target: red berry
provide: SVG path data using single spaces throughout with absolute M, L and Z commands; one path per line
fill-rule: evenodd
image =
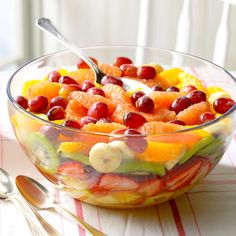
M 134 151 L 138 153 L 141 153 L 145 151 L 147 147 L 147 142 L 145 138 L 141 133 L 134 129 L 127 129 L 126 131 L 125 129 L 124 135 L 128 137 L 125 137 L 125 141 L 129 148 Z
M 52 82 L 58 82 L 61 76 L 61 74 L 57 71 L 53 70 L 55 71 L 51 71 L 48 75 L 48 80 Z
M 143 124 L 147 122 L 147 121 L 141 114 L 134 112 L 130 112 L 126 114 L 125 114 L 123 118 L 124 125 L 128 126 L 130 128 L 138 128 L 143 125 Z
M 179 88 L 178 88 L 174 86 L 171 86 L 167 88 L 166 91 L 169 92 L 179 92 Z
M 235 105 L 235 101 L 233 99 L 229 98 L 222 97 L 217 99 L 216 99 L 213 104 L 213 107 L 216 112 L 222 114 L 226 113 L 227 111 Z
M 107 75 L 103 77 L 101 81 L 101 84 L 104 85 L 108 83 L 114 84 L 122 87 L 123 85 L 123 84 L 122 80 L 116 77 L 108 75 Z
M 71 120 L 67 120 L 63 122 L 62 125 L 65 126 L 69 127 L 74 128 L 80 129 L 80 125 L 77 121 Z
M 132 60 L 126 57 L 116 57 L 114 60 L 113 65 L 119 67 L 124 64 L 132 64 L 133 63 Z
M 192 105 L 191 100 L 188 98 L 184 96 L 182 96 L 180 97 L 173 101 L 173 102 L 170 107 L 170 110 L 175 111 L 176 115 L 177 114 L 181 111 L 182 111 Z
M 87 92 L 88 90 L 89 89 L 96 86 L 94 84 L 93 82 L 89 80 L 85 80 L 82 85 L 82 91 Z
M 108 107 L 106 103 L 100 102 L 96 102 L 98 103 L 95 103 L 89 108 L 87 113 L 89 117 L 90 117 L 94 118 L 98 120 L 102 118 L 106 118 L 108 115 Z
M 62 98 L 68 99 L 69 96 L 71 92 L 78 91 L 82 91 L 79 85 L 71 84 L 72 85 L 67 85 L 63 87 L 59 90 L 59 96 L 64 97 Z
M 137 107 L 139 111 L 146 112 L 148 113 L 152 111 L 154 107 L 154 103 L 152 99 L 149 97 L 145 95 L 145 96 L 140 97 L 136 102 L 136 107 Z
M 164 91 L 162 87 L 157 85 L 157 86 L 152 87 L 152 90 L 155 91 Z
M 134 104 L 132 105 L 135 105 L 137 100 L 141 97 L 145 95 L 146 94 L 142 91 L 137 91 L 133 93 L 130 99 L 132 100 L 130 101 Z
M 205 112 L 201 114 L 200 117 L 200 122 L 203 123 L 201 124 L 206 123 L 210 121 L 215 119 L 215 115 L 213 113 L 209 112 Z
M 48 104 L 48 99 L 44 96 L 37 96 L 33 98 L 34 99 L 29 100 L 28 105 L 29 110 L 32 112 L 40 112 L 47 108 Z
M 187 93 L 198 89 L 194 86 L 192 85 L 188 85 L 184 87 L 183 87 L 181 91 L 183 92 L 187 92 Z
M 25 97 L 21 96 L 17 96 L 16 99 L 16 103 L 22 107 L 26 110 L 28 107 L 28 101 Z
M 78 85 L 78 84 L 75 80 L 68 76 L 61 76 L 58 82 L 64 84 L 74 84 Z
M 98 122 L 105 123 L 112 123 L 113 121 L 111 119 L 107 118 L 101 118 L 101 120 L 100 118 Z
M 99 95 L 105 97 L 105 94 L 103 90 L 99 88 L 93 87 L 91 89 L 90 87 L 87 91 L 88 94 L 93 95 Z
M 60 106 L 54 106 L 56 107 L 52 107 L 47 113 L 47 116 L 50 121 L 55 120 L 61 120 L 65 118 L 65 110 Z
M 206 95 L 203 91 L 197 90 L 195 90 L 186 95 L 186 97 L 187 97 L 191 100 L 192 104 L 199 103 L 203 101 L 206 101 Z
M 154 67 L 150 66 L 140 66 L 142 67 L 138 67 L 137 74 L 138 77 L 142 79 L 154 79 L 156 75 L 156 71 Z
M 137 67 L 131 64 L 124 64 L 120 66 L 121 72 L 122 70 L 122 76 L 125 77 L 125 76 L 130 77 L 137 77 Z
M 181 125 L 184 126 L 186 125 L 183 121 L 179 120 L 173 120 L 171 121 L 170 122 L 170 123 L 175 124 Z
M 87 124 L 92 123 L 94 123 L 94 125 L 97 121 L 97 119 L 87 116 L 84 116 L 86 117 L 82 117 L 80 120 L 80 123 L 81 127 L 82 127 Z
M 80 58 L 77 64 L 77 68 L 80 69 L 89 69 L 90 67 L 84 60 Z M 90 58 L 97 66 L 98 64 L 98 62 L 95 58 L 91 57 Z
M 60 106 L 64 109 L 66 109 L 66 107 L 68 103 L 66 99 L 60 96 L 59 96 L 57 97 L 56 97 L 52 99 L 51 98 L 50 104 L 50 108 L 51 108 L 55 106 Z

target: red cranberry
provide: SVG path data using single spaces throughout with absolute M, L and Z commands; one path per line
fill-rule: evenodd
M 126 135 L 125 140 L 125 141 L 128 147 L 132 150 L 138 153 L 141 153 L 145 151 L 147 147 L 147 142 L 145 138 L 141 133 L 134 129 L 127 129 L 124 133 L 125 137 Z
M 131 64 L 124 64 L 120 66 L 120 68 L 122 72 L 122 76 L 125 77 L 137 77 L 137 67 Z
M 87 91 L 88 94 L 93 95 L 99 95 L 105 97 L 105 94 L 103 90 L 99 88 L 93 87 L 91 89 L 90 87 Z
M 184 126 L 186 125 L 183 121 L 179 120 L 173 120 L 171 121 L 170 122 L 170 123 L 175 124 L 181 125 Z
M 101 81 L 101 84 L 104 85 L 108 83 L 114 84 L 122 87 L 123 85 L 123 84 L 122 80 L 116 77 L 108 75 L 107 75 L 103 77 Z
M 138 67 L 137 74 L 138 77 L 142 79 L 154 79 L 156 75 L 156 71 L 154 67 L 150 66 L 140 66 L 142 67 Z
M 67 120 L 63 122 L 62 125 L 65 126 L 73 128 L 80 129 L 80 125 L 77 121 L 71 120 Z
M 84 60 L 80 58 L 77 63 L 77 68 L 80 69 L 89 69 L 90 67 Z M 91 57 L 90 58 L 97 66 L 98 64 L 98 62 L 95 58 Z
M 166 91 L 169 92 L 179 92 L 179 88 L 178 88 L 174 86 L 171 86 L 167 88 Z
M 60 106 L 64 109 L 66 109 L 68 103 L 66 99 L 60 96 L 58 96 L 56 97 L 52 99 L 51 98 L 50 104 L 50 108 L 51 108 L 55 106 Z
M 152 90 L 155 91 L 164 91 L 162 87 L 157 85 L 157 86 L 152 87 Z
M 57 71 L 53 70 L 55 71 L 51 71 L 48 75 L 48 80 L 52 82 L 58 82 L 61 76 L 61 74 Z
M 89 89 L 96 86 L 94 84 L 93 82 L 89 80 L 85 80 L 82 85 L 82 91 L 87 92 L 88 90 Z
M 65 110 L 60 106 L 56 106 L 52 107 L 47 113 L 47 116 L 50 121 L 57 120 L 61 120 L 65 118 Z
M 119 67 L 124 64 L 132 64 L 133 63 L 132 60 L 126 57 L 116 57 L 114 60 L 113 65 Z
M 135 105 L 137 100 L 141 97 L 145 95 L 146 94 L 142 91 L 137 91 L 133 93 L 130 99 L 132 100 L 130 101 L 134 104 L 132 105 Z
M 26 110 L 28 107 L 28 101 L 25 97 L 21 96 L 17 96 L 16 99 L 16 103 L 22 107 Z
M 184 87 L 183 87 L 181 91 L 184 92 L 188 92 L 186 93 L 191 92 L 198 89 L 194 86 L 192 85 L 188 85 Z
M 128 126 L 130 128 L 138 128 L 143 125 L 143 124 L 147 122 L 147 121 L 141 114 L 134 112 L 130 112 L 126 114 L 125 114 L 123 118 L 124 125 Z
M 29 110 L 32 112 L 40 112 L 46 109 L 48 105 L 48 99 L 44 96 L 37 96 L 33 98 L 34 99 L 29 100 L 28 105 Z
M 182 111 L 192 105 L 191 100 L 188 98 L 184 96 L 182 96 L 180 97 L 173 101 L 173 102 L 170 107 L 170 110 L 174 111 L 177 115 L 180 111 Z
M 187 97 L 191 100 L 192 104 L 199 103 L 203 101 L 206 101 L 206 94 L 203 92 L 199 90 L 195 90 L 186 95 L 186 97 Z
M 98 120 L 102 118 L 106 118 L 108 115 L 108 107 L 106 103 L 100 102 L 96 102 L 98 103 L 94 103 L 88 110 L 87 115 Z
M 215 115 L 213 113 L 209 112 L 205 112 L 201 114 L 200 117 L 200 122 L 203 123 L 201 124 L 206 123 L 210 121 L 215 119 Z
M 87 124 L 92 123 L 94 123 L 94 125 L 97 121 L 97 119 L 87 116 L 83 117 L 82 117 L 80 121 L 80 123 L 81 127 L 82 127 Z
M 64 84 L 74 84 L 78 85 L 78 84 L 75 80 L 68 76 L 61 76 L 58 82 Z
M 154 106 L 154 104 L 153 100 L 149 97 L 145 95 L 145 96 L 140 97 L 136 102 L 136 106 L 140 112 L 141 111 L 144 112 L 149 113 L 153 110 Z
M 222 114 L 226 113 L 227 111 L 235 105 L 235 101 L 233 99 L 229 98 L 222 97 L 217 99 L 216 99 L 213 104 L 213 107 L 216 112 Z

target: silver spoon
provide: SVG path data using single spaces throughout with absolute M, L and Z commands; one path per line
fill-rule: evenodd
M 60 234 L 50 225 L 46 222 L 36 210 L 32 208 L 20 198 L 18 194 L 13 180 L 11 176 L 4 170 L 0 168 L 0 198 L 7 199 L 9 199 L 17 208 L 23 214 L 30 229 L 33 235 L 41 235 L 59 236 L 62 234 Z M 36 223 L 36 218 L 39 222 Z
M 51 22 L 50 19 L 44 17 L 37 20 L 36 23 L 37 26 L 44 31 L 50 34 L 60 42 L 70 49 L 87 63 L 94 72 L 95 74 L 95 78 L 97 83 L 101 84 L 101 80 L 105 75 L 98 67 L 81 49 L 74 45 L 69 42 L 56 28 Z M 145 94 L 148 94 L 152 92 L 151 88 L 150 88 L 144 84 L 134 80 L 121 77 L 123 78 L 118 78 L 122 80 L 124 89 L 127 90 L 131 90 L 140 89 L 140 87 L 144 93 L 145 91 Z
M 87 223 L 65 208 L 55 203 L 54 198 L 50 193 L 45 187 L 35 180 L 27 176 L 20 175 L 16 177 L 16 185 L 18 189 L 21 194 L 29 204 L 39 209 L 45 210 L 46 209 L 54 209 L 60 213 L 71 217 L 77 223 L 83 228 L 93 235 L 96 236 L 105 236 L 105 234 L 98 230 L 93 227 Z

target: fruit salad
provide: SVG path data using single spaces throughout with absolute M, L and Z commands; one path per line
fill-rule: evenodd
M 102 79 L 101 84 L 95 83 L 94 73 L 83 60 L 79 60 L 74 71 L 63 68 L 54 68 L 37 80 L 33 78 L 22 85 L 22 93 L 15 97 L 15 102 L 26 112 L 16 113 L 10 110 L 11 120 L 15 133 L 23 147 L 41 173 L 52 182 L 66 191 L 76 198 L 84 202 L 99 206 L 118 208 L 133 208 L 154 205 L 178 196 L 183 193 L 203 179 L 219 161 L 227 147 L 226 137 L 231 134 L 233 125 L 230 117 L 219 118 L 235 107 L 235 102 L 225 90 L 216 86 L 207 87 L 201 80 L 179 68 L 170 68 L 157 64 L 134 65 L 132 58 L 118 56 L 109 64 L 103 64 L 95 58 L 91 58 L 106 75 Z M 153 90 L 148 95 L 140 89 L 125 91 L 121 77 L 129 78 L 144 83 Z

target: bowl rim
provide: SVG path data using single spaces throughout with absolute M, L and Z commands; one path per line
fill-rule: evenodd
M 231 114 L 236 110 L 236 103 L 225 113 L 211 121 L 198 125 L 170 132 L 161 132 L 154 134 L 146 134 L 148 135 L 140 134 L 134 134 L 130 135 L 118 134 L 104 133 L 98 132 L 86 131 L 70 127 L 65 126 L 58 124 L 52 122 L 44 119 L 26 110 L 16 103 L 16 101 L 12 96 L 10 87 L 13 80 L 17 73 L 23 69 L 43 59 L 56 55 L 63 53 L 74 53 L 70 50 L 60 50 L 50 53 L 43 55 L 32 60 L 27 62 L 18 68 L 10 77 L 7 83 L 6 91 L 9 102 L 19 111 L 24 113 L 25 115 L 37 120 L 42 123 L 46 125 L 65 130 L 68 130 L 79 133 L 93 135 L 98 135 L 112 137 L 136 136 L 149 136 L 166 135 L 189 132 L 205 128 L 212 125 L 217 123 L 227 117 Z M 205 63 L 222 71 L 228 75 L 234 82 L 236 85 L 236 78 L 232 74 L 222 67 L 206 59 L 187 53 L 180 52 L 175 50 L 156 47 L 143 46 L 131 45 L 99 45 L 95 46 L 92 46 L 80 48 L 83 50 L 97 49 L 104 48 L 108 49 L 111 48 L 140 48 L 150 50 L 158 50 L 163 52 L 174 53 L 174 54 L 199 60 Z

